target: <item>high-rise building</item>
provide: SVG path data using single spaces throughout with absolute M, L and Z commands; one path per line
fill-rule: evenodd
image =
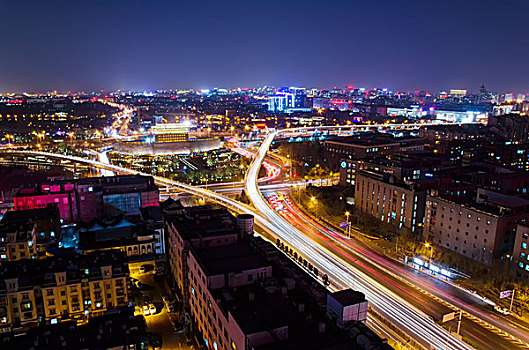
M 295 108 L 296 95 L 292 93 L 279 93 L 269 97 L 268 100 L 268 111 L 273 112 L 283 112 L 290 108 Z

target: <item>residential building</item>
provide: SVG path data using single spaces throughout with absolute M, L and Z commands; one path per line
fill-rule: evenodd
M 133 350 L 148 349 L 149 341 L 145 321 L 142 316 L 134 316 L 132 309 L 125 309 L 120 312 L 90 319 L 87 324 L 79 324 L 75 321 L 68 321 L 31 328 L 25 334 L 15 334 L 11 332 L 0 334 L 0 343 L 3 347 L 13 349 L 112 349 L 128 349 Z
M 443 158 L 431 152 L 422 151 L 394 154 L 383 157 L 373 157 L 357 159 L 342 159 L 340 165 L 340 186 L 355 186 L 355 181 L 356 173 L 361 170 L 371 170 L 380 171 L 394 176 L 397 181 L 406 182 L 414 181 L 428 177 L 433 177 L 433 173 L 445 166 L 448 166 L 448 162 Z
M 486 163 L 473 163 L 469 170 L 471 170 L 471 182 L 474 186 L 509 195 L 521 195 L 529 193 L 529 172 L 526 171 L 514 170 L 508 168 Z
M 437 141 L 447 141 L 454 142 L 469 141 L 488 138 L 490 134 L 489 130 L 485 125 L 475 124 L 446 125 L 440 124 L 435 124 L 433 125 L 428 125 L 423 127 L 418 130 L 419 136 L 425 138 L 428 143 L 434 143 Z
M 508 114 L 506 115 L 495 115 L 489 116 L 488 125 L 491 131 L 497 135 L 501 140 L 517 143 L 529 143 L 529 117 L 525 115 L 515 114 Z
M 400 144 L 393 136 L 386 134 L 377 134 L 368 133 L 355 136 L 337 138 L 334 140 L 326 140 L 324 144 L 329 157 L 353 159 L 363 158 L 376 155 L 385 155 L 397 153 L 400 149 Z
M 175 215 L 166 215 L 167 249 L 167 263 L 176 286 L 187 301 L 189 289 L 187 285 L 187 259 L 189 255 L 189 249 L 192 247 L 206 247 L 232 244 L 237 241 L 236 221 L 234 216 L 225 209 L 212 209 L 211 206 L 198 206 L 178 209 L 172 213 Z M 169 206 L 164 202 L 163 207 L 167 209 Z M 174 208 L 175 203 L 170 206 Z
M 8 329 L 12 327 L 35 325 L 41 320 L 47 324 L 51 324 L 69 320 L 76 320 L 80 322 L 86 322 L 90 317 L 103 315 L 107 310 L 128 305 L 127 279 L 129 272 L 125 254 L 115 249 L 83 255 L 72 253 L 51 257 L 41 260 L 25 260 L 3 263 L 0 267 L 0 300 L 0 306 L 0 327 Z
M 375 133 L 369 133 L 365 132 L 358 135 L 346 137 L 338 137 L 334 139 L 325 140 L 325 149 L 328 157 L 339 159 L 356 159 L 377 156 L 384 156 L 400 152 L 419 151 L 424 149 L 424 139 L 412 136 L 407 136 L 397 137 L 391 134 Z
M 515 272 L 517 277 L 526 279 L 529 278 L 529 225 L 525 224 L 518 224 L 516 228 L 516 235 L 512 257 L 512 261 L 515 265 Z
M 424 202 L 426 194 L 425 189 L 421 188 L 421 184 L 417 182 L 404 183 L 396 181 L 394 176 L 382 172 L 371 170 L 362 170 L 356 174 L 355 195 L 355 208 L 383 222 L 397 227 L 400 229 L 404 228 L 415 234 L 419 234 L 424 218 Z
M 482 160 L 505 167 L 527 171 L 529 171 L 529 143 L 525 143 L 510 141 L 495 141 L 487 143 L 484 147 Z
M 461 198 L 454 200 L 454 198 L 449 199 L 436 195 L 435 190 L 426 197 L 426 207 L 424 236 L 425 240 L 434 244 L 453 251 L 472 259 L 491 265 L 493 258 L 498 258 L 505 254 L 512 254 L 515 238 L 515 231 L 517 223 L 522 223 L 529 219 L 529 200 L 514 196 L 510 196 L 478 188 L 476 200 Z
M 32 259 L 45 257 L 47 246 L 57 246 L 61 236 L 61 228 L 58 208 L 54 204 L 43 208 L 6 212 L 0 221 L 0 262 L 5 261 L 12 261 L 22 259 Z
M 204 348 L 218 350 L 270 350 L 279 348 L 298 349 L 346 348 L 355 349 L 392 349 L 363 324 L 365 313 L 359 312 L 357 319 L 347 319 L 341 331 L 336 324 L 328 323 L 325 317 L 327 291 L 323 286 L 314 282 L 315 270 L 310 264 L 310 275 L 303 264 L 297 265 L 269 243 L 253 235 L 253 217 L 246 215 L 235 218 L 225 210 L 213 209 L 208 206 L 184 208 L 162 205 L 175 208 L 172 216 L 166 218 L 168 245 L 168 263 L 175 278 L 175 285 L 184 296 L 185 306 L 191 316 L 191 324 L 194 332 L 200 335 Z

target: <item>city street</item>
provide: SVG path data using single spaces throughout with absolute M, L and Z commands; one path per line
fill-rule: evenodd
M 254 204 L 263 215 L 279 226 L 277 232 L 279 237 L 287 244 L 295 248 L 299 253 L 308 258 L 321 270 L 327 272 L 336 283 L 361 290 L 379 311 L 402 329 L 413 334 L 414 338 L 426 345 L 445 346 L 457 348 L 467 348 L 468 346 L 458 339 L 439 332 L 440 328 L 424 313 L 433 311 L 434 317 L 450 310 L 446 306 L 427 301 L 422 293 L 411 292 L 409 286 L 399 286 L 396 281 L 381 275 L 378 271 L 358 263 L 358 259 L 354 258 L 350 254 L 334 244 L 327 244 L 322 240 L 307 241 L 304 233 L 307 225 L 303 222 L 299 228 L 294 227 L 271 208 L 261 195 L 256 180 L 260 164 L 263 160 L 275 135 L 271 134 L 263 143 L 254 162 L 250 167 L 246 180 L 246 186 L 248 194 Z M 483 345 L 486 350 L 495 348 L 512 349 L 513 345 L 510 340 L 505 340 L 475 323 L 471 326 L 466 327 L 474 339 L 485 339 Z M 491 343 L 490 339 L 497 339 L 497 344 Z M 393 309 L 386 308 L 391 304 Z M 485 338 L 483 334 L 491 334 Z M 479 313 L 480 317 L 487 316 Z M 475 326 L 479 327 L 472 331 Z M 420 324 L 419 329 L 415 328 Z
M 154 270 L 143 273 L 138 272 L 141 264 L 136 264 L 130 268 L 130 277 L 137 280 L 146 285 L 154 287 L 152 289 L 141 293 L 157 307 L 157 312 L 152 315 L 144 316 L 149 331 L 162 335 L 162 349 L 194 349 L 188 343 L 188 339 L 182 330 L 176 331 L 173 326 L 175 321 L 179 322 L 180 314 L 177 312 L 170 313 L 162 300 L 162 295 L 169 295 L 166 291 L 163 279 L 155 280 Z M 136 298 L 141 302 L 137 305 L 137 309 L 143 306 L 144 297 Z

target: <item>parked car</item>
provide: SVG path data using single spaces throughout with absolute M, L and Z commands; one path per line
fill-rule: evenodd
M 145 265 L 141 265 L 139 269 L 139 273 L 141 274 L 154 270 L 154 266 L 150 264 L 143 264 Z
M 149 306 L 147 305 L 143 305 L 142 311 L 143 309 L 143 315 L 146 316 L 150 315 L 151 313 L 150 314 Z
M 150 303 L 148 307 L 149 307 L 149 310 L 151 315 L 156 313 L 157 310 L 155 305 L 151 303 Z

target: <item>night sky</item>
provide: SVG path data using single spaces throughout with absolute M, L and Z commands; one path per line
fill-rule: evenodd
M 63 91 L 129 89 L 137 90 L 171 88 L 250 87 L 266 85 L 330 88 L 334 86 L 383 87 L 401 91 L 423 89 L 433 92 L 444 89 L 465 88 L 476 91 L 483 82 L 492 91 L 529 92 L 529 0 L 402 1 L 394 0 L 328 0 L 324 1 L 294 0 L 243 1 L 175 0 L 86 0 L 50 1 L 0 0 L 0 93 L 12 91 Z

